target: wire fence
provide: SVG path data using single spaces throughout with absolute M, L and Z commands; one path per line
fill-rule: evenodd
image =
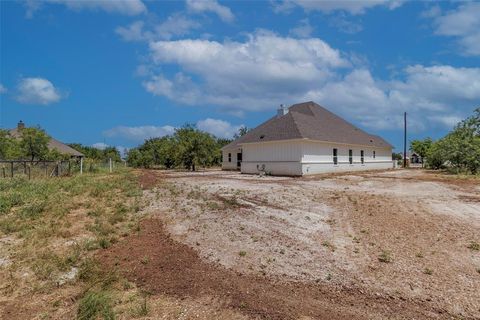
M 39 161 L 17 160 L 0 160 L 0 178 L 12 178 L 21 177 L 29 179 L 59 177 L 70 176 L 75 174 L 90 173 L 99 173 L 112 172 L 118 168 L 126 165 L 123 162 L 103 161 L 72 159 L 73 160 L 51 161 Z

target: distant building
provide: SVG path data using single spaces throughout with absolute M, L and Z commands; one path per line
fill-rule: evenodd
M 57 140 L 52 137 L 51 138 L 48 144 L 49 151 L 50 150 L 55 150 L 62 154 L 70 155 L 73 158 L 80 158 L 84 157 L 84 154 Z M 9 130 L 9 135 L 15 138 L 20 138 L 21 136 L 21 130 L 26 127 L 23 121 L 19 121 L 19 122 L 16 128 Z
M 222 170 L 239 170 L 243 173 L 265 173 L 275 175 L 299 176 L 327 172 L 393 168 L 392 153 L 392 146 L 379 136 L 369 134 L 353 125 L 314 102 L 306 102 L 293 105 L 289 108 L 281 107 L 276 115 L 231 143 L 222 148 L 223 159 L 222 164 Z

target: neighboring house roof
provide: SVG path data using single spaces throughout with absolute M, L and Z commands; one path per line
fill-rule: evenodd
M 382 148 L 393 147 L 389 143 L 379 136 L 369 134 L 353 125 L 312 101 L 292 105 L 288 110 L 288 114 L 273 117 L 234 141 L 224 147 L 224 149 L 238 147 L 242 144 L 247 143 L 288 140 L 295 139 L 307 139 L 337 143 L 369 146 Z
M 51 137 L 51 138 L 48 144 L 48 148 L 51 150 L 53 149 L 58 151 L 58 152 L 62 154 L 66 154 L 77 157 L 84 157 L 84 154 L 59 141 Z M 9 134 L 13 137 L 16 138 L 20 138 L 21 134 L 18 128 L 14 128 L 14 129 L 9 130 Z

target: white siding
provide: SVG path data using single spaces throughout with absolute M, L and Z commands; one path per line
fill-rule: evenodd
M 242 145 L 243 155 L 242 167 L 241 169 L 242 173 L 254 173 L 265 172 L 274 175 L 301 175 L 302 173 L 301 163 L 302 153 L 301 141 L 267 142 Z
M 393 168 L 393 163 L 391 159 L 391 148 L 376 148 L 353 145 L 336 144 L 323 142 L 307 141 L 302 142 L 302 175 L 328 172 L 379 169 L 384 169 Z M 335 165 L 333 159 L 333 150 L 335 147 L 337 150 L 339 164 Z M 353 151 L 352 164 L 349 161 L 349 150 Z M 364 164 L 361 163 L 361 150 L 364 150 Z M 375 150 L 375 158 L 372 156 Z
M 237 165 L 237 153 L 241 152 L 241 149 L 237 148 L 229 148 L 231 149 L 226 149 L 222 150 L 222 170 L 238 170 Z M 230 163 L 228 160 L 229 160 L 228 154 L 230 153 L 231 155 L 231 159 Z
M 356 145 L 350 145 L 304 140 L 292 140 L 288 141 L 254 143 L 250 144 L 242 144 L 243 160 L 241 164 L 241 172 L 244 173 L 256 174 L 262 172 L 274 175 L 285 175 L 296 176 L 339 171 L 369 170 L 376 169 L 386 169 L 393 168 L 393 163 L 391 159 L 391 148 L 375 148 Z M 241 149 L 225 149 L 223 152 L 223 163 L 222 168 L 226 170 L 233 170 L 237 169 L 237 153 Z M 338 164 L 335 165 L 333 159 L 333 150 L 335 147 L 338 151 Z M 353 163 L 349 164 L 349 150 L 353 150 Z M 364 150 L 364 164 L 361 163 L 361 150 Z M 232 161 L 228 163 L 228 153 L 232 153 Z M 372 156 L 375 150 L 375 158 Z

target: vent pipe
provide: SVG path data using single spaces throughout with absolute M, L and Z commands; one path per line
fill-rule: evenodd
M 277 116 L 279 117 L 283 116 L 287 114 L 289 110 L 288 111 L 288 107 L 287 107 L 283 104 L 281 104 L 279 109 L 277 111 Z

